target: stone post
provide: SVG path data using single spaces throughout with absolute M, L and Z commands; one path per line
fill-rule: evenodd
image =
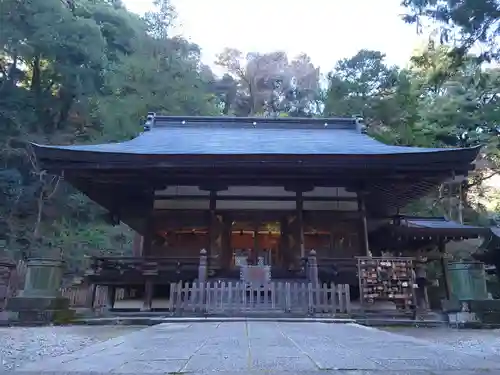
M 207 280 L 207 251 L 203 248 L 200 252 L 200 257 L 198 273 L 198 282 L 201 283 L 205 283 Z
M 313 248 L 309 253 L 307 265 L 308 271 L 307 273 L 308 277 L 308 281 L 313 284 L 313 288 L 317 287 L 319 283 L 318 274 L 318 268 L 316 254 L 316 252 Z

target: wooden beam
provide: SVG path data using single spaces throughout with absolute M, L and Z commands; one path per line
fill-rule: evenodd
M 216 192 L 220 191 L 224 191 L 228 190 L 228 185 L 221 183 L 213 182 L 215 183 L 210 183 L 199 185 L 198 186 L 199 189 L 203 191 Z
M 436 160 L 423 154 L 417 155 L 406 155 L 395 160 L 394 158 L 339 156 L 333 158 L 329 155 L 293 155 L 277 160 L 277 155 L 244 155 L 233 157 L 221 155 L 217 157 L 210 155 L 176 155 L 157 157 L 148 160 L 140 156 L 134 155 L 128 160 L 111 160 L 117 154 L 98 155 L 86 154 L 86 159 L 75 162 L 69 162 L 62 160 L 54 160 L 40 159 L 43 168 L 52 171 L 75 170 L 120 170 L 125 171 L 133 169 L 166 170 L 210 170 L 219 171 L 234 168 L 257 169 L 261 171 L 272 171 L 288 169 L 294 169 L 298 171 L 305 171 L 309 169 L 338 170 L 357 170 L 361 171 L 376 170 L 380 171 L 395 170 L 403 172 L 432 170 L 451 171 L 455 170 L 455 174 L 465 169 L 469 170 L 473 167 L 468 160 Z M 407 162 L 416 157 L 420 159 L 421 163 Z M 97 160 L 89 160 L 95 155 Z
M 297 183 L 293 184 L 288 184 L 284 186 L 284 190 L 286 191 L 293 192 L 297 192 L 299 191 L 303 193 L 313 191 L 315 187 L 315 185 L 311 183 L 307 184 L 307 183 L 298 184 Z
M 296 201 L 296 197 L 292 196 L 262 196 L 240 195 L 215 195 L 216 200 L 221 201 L 290 201 L 288 202 Z M 179 195 L 155 194 L 155 200 L 206 200 L 210 199 L 210 196 L 202 195 Z M 318 201 L 341 202 L 357 201 L 357 197 L 313 197 L 307 196 L 302 198 L 305 201 Z
M 163 169 L 144 169 L 122 170 L 113 169 L 109 170 L 71 170 L 65 171 L 65 178 L 86 178 L 94 181 L 99 180 L 112 183 L 116 183 L 125 181 L 138 183 L 146 181 L 159 185 L 176 185 L 185 184 L 184 181 L 189 181 L 189 185 L 203 186 L 206 190 L 223 190 L 225 186 L 238 185 L 242 181 L 251 181 L 260 185 L 260 181 L 275 181 L 277 185 L 280 182 L 290 189 L 295 190 L 295 186 L 307 184 L 316 185 L 325 181 L 338 183 L 340 181 L 352 181 L 354 186 L 357 182 L 370 179 L 382 183 L 389 181 L 400 183 L 410 180 L 436 179 L 441 180 L 449 178 L 453 173 L 448 169 L 434 171 L 429 168 L 421 167 L 421 170 L 396 171 L 392 170 L 366 170 L 354 171 L 350 169 L 314 169 L 308 168 L 304 169 L 296 168 L 263 170 L 259 169 L 244 170 L 240 169 L 232 169 L 207 171 L 206 169 L 192 170 L 188 171 L 184 168 L 177 170 Z M 259 179 L 254 179 L 250 176 L 259 174 Z
M 172 224 L 176 223 L 180 225 L 183 223 L 192 223 L 196 226 L 196 223 L 203 223 L 203 216 L 207 211 L 197 210 L 179 210 L 157 209 L 154 213 L 157 222 L 160 222 Z M 248 220 L 256 215 L 265 221 L 279 221 L 282 217 L 288 213 L 294 213 L 293 209 L 289 211 L 281 210 L 239 210 L 225 210 L 221 213 L 236 221 L 241 220 Z M 339 221 L 344 221 L 357 220 L 360 216 L 359 212 L 355 211 L 310 211 L 309 214 L 314 222 L 321 222 L 326 220 Z

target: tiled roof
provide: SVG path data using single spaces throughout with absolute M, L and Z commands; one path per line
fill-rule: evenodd
M 489 228 L 477 226 L 468 225 L 459 223 L 454 221 L 447 220 L 444 218 L 433 218 L 411 217 L 402 217 L 401 220 L 402 224 L 409 228 L 417 228 L 439 230 L 451 230 L 462 231 L 475 232 L 485 234 L 489 231 Z
M 491 227 L 492 234 L 495 236 L 500 238 L 500 228 L 498 227 Z
M 105 153 L 163 155 L 244 155 L 259 154 L 310 155 L 314 154 L 327 155 L 376 155 L 430 153 L 442 151 L 447 152 L 458 149 L 422 148 L 385 145 L 362 133 L 354 119 L 262 119 L 202 118 L 158 117 L 152 129 L 129 141 L 115 143 L 92 145 L 50 146 L 35 146 L 39 148 Z

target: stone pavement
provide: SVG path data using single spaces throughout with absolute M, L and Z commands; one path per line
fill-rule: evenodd
M 500 373 L 500 358 L 472 354 L 454 350 L 452 347 L 349 323 L 345 324 L 267 322 L 247 322 L 164 323 L 84 348 L 73 353 L 43 360 L 20 367 L 16 373 L 25 372 L 30 374 L 48 372 L 55 374 L 121 373 L 126 374 L 205 374 L 209 373 L 243 375 L 262 373 L 283 375 L 290 374 L 312 375 L 319 374 L 381 375 L 468 374 L 485 374 Z

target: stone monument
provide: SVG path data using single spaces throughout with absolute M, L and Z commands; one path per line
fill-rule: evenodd
M 9 298 L 5 309 L 11 313 L 11 319 L 27 323 L 45 323 L 53 321 L 57 312 L 66 311 L 69 307 L 69 300 L 60 296 L 60 287 L 62 279 L 64 262 L 60 259 L 54 258 L 32 258 L 27 260 L 27 270 L 24 285 L 24 289 L 15 297 Z

